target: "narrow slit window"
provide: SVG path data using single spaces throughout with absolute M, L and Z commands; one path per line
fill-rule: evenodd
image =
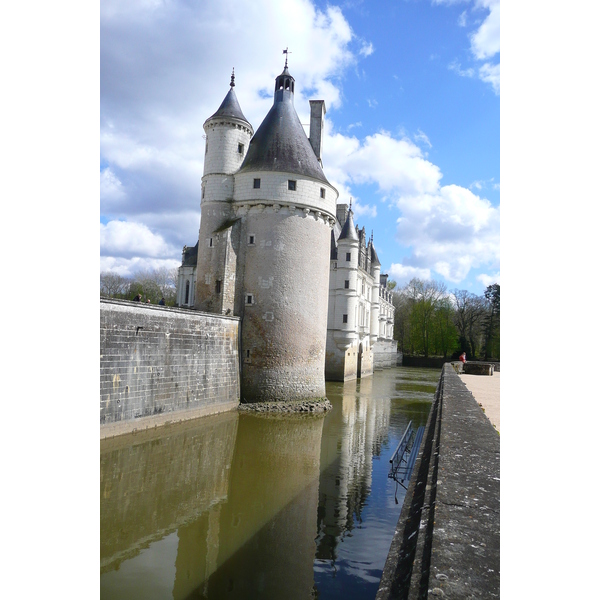
M 221 287 L 222 283 L 221 280 L 217 280 L 216 282 L 215 289 L 216 294 L 220 294 L 221 292 Z
M 347 289 L 349 289 L 349 280 L 345 280 L 344 284 L 344 288 Z
M 348 323 L 348 316 L 347 314 L 343 314 L 343 323 Z
M 261 185 L 261 179 L 259 178 L 255 178 L 254 181 L 253 185 L 254 189 L 260 189 Z
M 320 188 L 320 196 L 323 200 L 326 196 L 326 192 L 325 188 Z
M 246 303 L 247 305 L 251 305 L 254 304 L 254 298 L 252 294 L 247 294 L 246 297 Z
M 296 191 L 296 183 L 298 183 L 294 180 L 288 180 L 288 190 L 292 191 Z
M 212 247 L 214 246 L 213 242 L 213 238 L 211 237 L 209 240 L 209 247 L 213 248 Z
M 347 253 L 346 254 L 346 261 L 349 262 L 351 261 L 351 253 L 349 252 Z
M 238 152 L 239 154 L 243 154 L 244 150 L 244 144 L 240 143 L 238 143 Z
M 251 245 L 255 245 L 255 236 L 253 235 L 249 235 L 248 238 L 248 244 Z

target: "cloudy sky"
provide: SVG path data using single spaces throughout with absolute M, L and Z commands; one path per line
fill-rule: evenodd
M 489 283 L 500 282 L 500 117 L 499 0 L 351 0 L 328 3 L 320 0 L 134 0 L 128 1 L 100 0 L 100 222 L 101 268 L 129 276 L 139 269 L 180 265 L 182 247 L 197 242 L 204 152 L 203 123 L 217 109 L 228 90 L 231 71 L 235 67 L 236 93 L 243 111 L 256 130 L 272 104 L 273 85 L 284 64 L 283 48 L 290 48 L 289 68 L 296 81 L 295 106 L 302 123 L 309 123 L 309 99 L 325 99 L 327 110 L 323 157 L 325 174 L 340 193 L 339 203 L 352 201 L 357 224 L 373 234 L 383 271 L 403 285 L 413 276 L 444 281 L 450 289 L 465 289 L 480 294 Z

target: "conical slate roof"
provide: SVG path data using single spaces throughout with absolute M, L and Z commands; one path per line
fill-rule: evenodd
M 239 172 L 256 171 L 270 171 L 287 172 L 310 177 L 330 184 L 327 180 L 295 110 L 293 103 L 293 86 L 288 89 L 276 91 L 274 104 L 251 140 L 245 159 L 240 168 Z M 287 77 L 294 83 L 286 67 L 277 80 Z
M 358 241 L 359 239 L 353 222 L 352 213 L 353 215 L 351 208 L 348 212 L 346 221 L 338 238 L 338 243 L 340 240 L 347 239 L 354 240 Z
M 231 86 L 229 91 L 218 109 L 208 120 L 220 117 L 233 117 L 249 123 L 243 114 L 233 88 L 233 86 Z
M 371 263 L 373 267 L 377 266 L 381 266 L 381 264 L 379 260 L 373 244 L 371 242 Z

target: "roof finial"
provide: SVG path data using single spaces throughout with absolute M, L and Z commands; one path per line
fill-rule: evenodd
M 232 72 L 230 86 L 233 87 L 235 86 L 235 77 L 234 68 L 232 68 Z
M 352 211 L 352 196 L 350 199 L 349 211 Z
M 285 64 L 284 68 L 287 68 L 288 66 L 288 54 L 293 53 L 287 49 L 289 48 L 287 46 L 286 49 L 284 49 L 282 53 L 286 55 Z

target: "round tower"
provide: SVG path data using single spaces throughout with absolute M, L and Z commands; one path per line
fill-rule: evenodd
M 300 122 L 293 105 L 295 81 L 287 69 L 287 59 L 283 72 L 276 78 L 273 105 L 251 141 L 241 168 L 235 175 L 235 216 L 241 219 L 235 314 L 241 316 L 241 345 L 242 363 L 241 402 L 305 399 L 325 396 L 325 353 L 327 321 L 330 233 L 335 221 L 335 210 L 338 193 L 325 177 L 319 159 Z
M 236 257 L 233 248 L 236 242 L 232 238 L 231 224 L 233 216 L 232 208 L 234 179 L 233 175 L 240 167 L 247 153 L 253 129 L 243 114 L 234 91 L 235 77 L 232 72 L 229 91 L 219 108 L 204 124 L 206 142 L 205 149 L 204 171 L 202 182 L 201 215 L 195 303 L 195 308 L 207 312 L 225 313 L 233 311 L 233 302 L 235 291 L 235 283 Z
M 371 298 L 371 311 L 370 334 L 370 343 L 371 347 L 377 342 L 379 329 L 380 297 L 379 299 L 381 265 L 374 247 L 372 238 L 371 240 L 370 247 L 371 264 L 374 281 Z
M 357 341 L 358 309 L 358 299 L 357 288 L 358 282 L 359 248 L 360 243 L 352 217 L 353 213 L 351 207 L 350 208 L 338 239 L 338 250 L 337 273 L 339 285 L 343 282 L 344 286 L 337 291 L 342 295 L 337 298 L 333 324 L 334 330 L 333 336 L 337 347 L 343 351 L 347 350 Z

